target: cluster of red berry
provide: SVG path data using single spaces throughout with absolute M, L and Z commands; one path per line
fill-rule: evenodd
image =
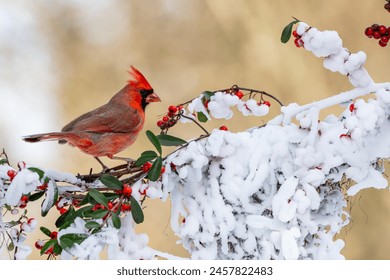
M 182 106 L 176 106 L 172 105 L 168 107 L 168 114 L 163 117 L 162 119 L 157 122 L 157 126 L 162 130 L 167 129 L 175 125 L 177 122 L 179 118 L 180 113 L 183 108 Z
M 304 46 L 304 43 L 302 39 L 301 38 L 301 34 L 300 36 L 297 32 L 297 30 L 294 30 L 292 33 L 293 36 L 295 37 L 294 42 L 296 46 L 297 47 L 299 48 Z
M 39 250 L 41 250 L 45 244 L 46 242 L 40 239 L 35 242 L 35 248 Z M 57 239 L 58 233 L 57 231 L 52 231 L 50 234 L 50 239 L 55 240 Z M 49 255 L 53 254 L 54 246 L 50 246 L 44 253 L 45 254 L 49 254 Z M 55 253 L 54 255 L 56 255 Z
M 365 29 L 365 35 L 369 38 L 373 38 L 379 40 L 378 42 L 381 47 L 386 47 L 389 41 L 390 27 L 385 27 L 387 26 L 377 24 L 373 24 Z

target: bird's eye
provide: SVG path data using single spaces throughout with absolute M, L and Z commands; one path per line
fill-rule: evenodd
M 141 89 L 140 92 L 140 93 L 143 97 L 147 97 L 149 95 L 153 93 L 153 89 L 148 89 L 150 90 L 145 89 Z

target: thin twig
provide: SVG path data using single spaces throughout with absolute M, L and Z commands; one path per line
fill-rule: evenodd
M 209 133 L 203 126 L 199 124 L 199 122 L 192 118 L 184 115 L 182 113 L 180 116 L 187 119 L 191 120 L 196 124 L 208 135 L 210 135 Z

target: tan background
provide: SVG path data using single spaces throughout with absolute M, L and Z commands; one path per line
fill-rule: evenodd
M 382 48 L 372 39 L 364 38 L 364 29 L 373 23 L 390 23 L 390 14 L 383 9 L 384 1 L 329 0 L 325 1 L 313 1 L 219 0 L 125 1 L 113 1 L 103 9 L 94 9 L 94 1 L 72 1 L 69 5 L 62 1 L 37 1 L 37 5 L 27 5 L 28 1 L 17 1 L 22 9 L 27 9 L 39 17 L 39 30 L 49 42 L 55 67 L 52 72 L 57 78 L 58 82 L 52 94 L 57 101 L 55 113 L 52 117 L 56 126 L 47 127 L 47 130 L 59 129 L 80 114 L 103 104 L 123 86 L 128 77 L 126 71 L 131 63 L 142 71 L 163 100 L 162 104 L 153 104 L 148 107 L 146 129 L 157 131 L 155 123 L 170 104 L 177 104 L 197 96 L 201 91 L 225 88 L 234 84 L 264 90 L 275 95 L 286 104 L 293 102 L 302 104 L 323 98 L 351 88 L 347 78 L 323 69 L 321 60 L 302 49 L 297 49 L 292 42 L 285 45 L 280 43 L 280 35 L 283 28 L 294 16 L 320 29 L 337 30 L 347 48 L 352 52 L 363 50 L 369 55 L 366 67 L 376 82 L 389 81 L 390 47 Z M 347 259 L 390 259 L 390 194 L 388 190 L 370 190 L 360 192 L 351 203 L 351 224 L 339 236 L 347 242 L 343 252 Z M 182 256 L 186 253 L 174 242 L 175 237 L 169 228 L 169 203 L 164 204 L 159 201 L 147 201 L 146 220 L 137 230 L 147 232 L 151 237 L 150 246 Z M 42 166 L 75 173 L 87 173 L 90 167 L 99 168 L 92 158 L 66 146 L 58 146 L 54 143 L 45 143 L 46 147 L 58 153 L 54 161 L 51 156 L 40 157 L 39 161 Z M 244 118 L 237 116 L 227 124 L 232 131 L 239 131 L 266 122 L 267 118 Z M 136 158 L 144 148 L 151 148 L 142 133 L 138 142 L 120 155 Z M 195 128 L 188 125 L 174 128 L 171 133 L 184 138 L 192 138 L 201 132 Z M 20 137 L 11 139 L 2 131 L 2 139 L 8 139 L 5 149 L 15 151 L 20 144 Z M 17 125 L 24 134 L 40 132 L 30 130 L 33 125 L 26 121 Z M 222 122 L 212 121 L 207 128 L 218 127 Z M 25 156 L 24 160 L 34 163 L 36 158 Z M 279 107 L 273 104 L 273 115 L 277 114 Z M 33 258 L 40 258 L 35 253 Z

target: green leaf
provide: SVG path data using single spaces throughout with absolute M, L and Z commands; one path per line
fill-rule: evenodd
M 50 239 L 50 240 L 46 242 L 43 246 L 40 251 L 40 254 L 43 255 L 50 247 L 54 246 L 57 242 L 57 240 L 55 239 Z
M 141 207 L 137 201 L 131 195 L 130 199 L 131 205 L 131 210 L 132 216 L 135 222 L 135 223 L 139 224 L 143 222 L 144 220 L 144 216 L 143 211 Z
M 73 222 L 76 217 L 77 217 L 76 212 L 73 206 L 70 206 L 68 210 L 68 211 L 63 214 L 56 220 L 55 224 L 58 228 L 62 227 L 65 222 L 71 221 Z
M 197 112 L 197 117 L 199 121 L 204 123 L 208 121 L 208 119 L 206 115 L 202 112 Z
M 42 217 L 45 217 L 49 211 L 53 206 L 57 200 L 58 198 L 58 189 L 56 184 L 54 180 L 50 180 L 48 183 L 48 186 L 45 193 L 46 193 L 46 196 L 42 203 L 41 208 L 41 213 Z
M 45 193 L 44 191 L 40 191 L 42 192 L 37 192 L 29 196 L 29 201 L 35 201 L 42 197 Z
M 287 43 L 289 40 L 291 36 L 292 32 L 293 25 L 299 22 L 299 20 L 296 20 L 295 18 L 295 20 L 291 22 L 287 25 L 284 28 L 281 35 L 281 42 L 283 43 Z
M 71 233 L 69 234 L 65 234 L 60 237 L 59 241 L 61 246 L 64 250 L 69 249 L 74 246 L 75 243 L 80 244 L 89 236 L 85 234 L 79 234 Z
M 103 194 L 107 199 L 109 201 L 113 200 L 119 197 L 120 197 L 120 195 L 116 193 L 103 193 Z
M 216 93 L 209 91 L 205 91 L 202 93 L 204 98 L 208 100 L 210 100 L 211 96 L 212 96 Z
M 156 159 L 153 163 L 153 164 L 148 173 L 148 178 L 152 181 L 157 181 L 161 173 L 162 164 L 162 160 L 161 156 L 160 156 L 156 158 Z
M 98 219 L 102 218 L 108 214 L 109 210 L 103 209 L 99 209 L 90 214 L 91 217 L 94 218 Z
M 78 209 L 75 214 L 76 214 L 77 217 L 84 217 L 84 212 L 88 211 L 92 211 L 91 210 L 93 207 L 93 205 L 88 205 L 84 207 Z
M 0 165 L 4 165 L 4 164 L 8 163 L 7 159 L 2 159 L 4 158 L 0 159 Z
M 182 145 L 187 143 L 186 141 L 177 137 L 169 135 L 163 134 L 161 134 L 156 136 L 162 146 L 177 146 Z
M 111 217 L 113 225 L 116 229 L 120 229 L 121 225 L 121 221 L 119 217 L 116 213 L 112 212 L 111 215 Z
M 147 129 L 146 134 L 150 142 L 154 145 L 156 149 L 159 153 L 161 156 L 162 152 L 162 149 L 160 144 L 158 140 L 154 134 L 149 129 L 148 131 Z
M 111 175 L 107 174 L 103 174 L 100 178 L 100 181 L 106 186 L 110 189 L 119 190 L 121 190 L 123 187 L 123 185 L 121 181 L 120 181 L 115 177 Z
M 63 223 L 59 229 L 60 230 L 68 228 L 69 226 L 73 224 L 74 220 L 72 221 L 68 221 Z
M 41 226 L 40 229 L 43 233 L 49 237 L 50 237 L 51 233 L 51 231 L 45 227 Z
M 92 202 L 92 200 L 89 194 L 87 193 L 83 199 L 78 203 L 78 206 L 81 206 Z
M 13 251 L 15 247 L 13 242 L 10 242 L 7 247 L 8 251 Z
M 43 180 L 42 179 L 44 175 L 44 171 L 41 170 L 41 169 L 33 167 L 30 167 L 27 169 L 38 174 L 39 176 L 39 180 Z
M 144 151 L 141 155 L 136 161 L 135 163 L 138 167 L 143 165 L 145 163 L 153 160 L 158 156 L 156 152 L 155 151 L 147 150 L 149 151 Z M 155 137 L 158 138 L 159 135 Z
M 102 193 L 95 189 L 91 189 L 88 193 L 96 202 L 105 206 L 106 207 L 108 207 L 108 201 L 107 199 Z
M 55 243 L 53 249 L 53 253 L 57 255 L 61 254 L 62 250 L 62 247 L 57 243 Z
M 90 229 L 100 227 L 100 224 L 94 221 L 90 221 L 86 223 L 85 226 L 86 229 Z

